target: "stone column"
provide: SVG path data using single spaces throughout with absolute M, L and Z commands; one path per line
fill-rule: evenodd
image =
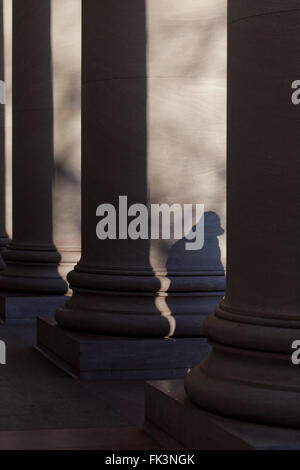
M 5 89 L 4 82 L 5 84 L 4 59 L 4 52 L 3 9 L 3 0 L 1 0 L 0 3 L 0 77 L 1 85 L 0 83 L 1 91 L 0 114 L 0 253 L 1 253 L 8 243 L 9 239 L 6 231 L 5 214 L 5 104 L 2 99 L 4 96 L 3 92 Z M 5 265 L 3 261 L 2 255 L 0 254 L 0 270 L 2 270 Z
M 246 421 L 296 428 L 300 428 L 300 411 L 299 404 L 300 382 L 299 368 L 292 364 L 292 343 L 300 338 L 300 299 L 299 292 L 300 258 L 299 242 L 300 222 L 299 212 L 300 206 L 300 141 L 299 136 L 300 106 L 292 103 L 292 83 L 299 78 L 300 13 L 299 2 L 289 0 L 282 2 L 266 0 L 254 1 L 229 0 L 228 87 L 228 234 L 227 291 L 225 298 L 205 323 L 205 331 L 213 350 L 210 356 L 187 376 L 185 386 L 188 395 L 195 404 L 214 413 Z
M 224 122 L 206 114 L 208 97 L 215 93 L 221 110 L 225 105 L 224 94 L 210 84 L 208 71 L 203 58 L 203 67 L 198 67 L 195 51 L 179 59 L 176 50 L 179 27 L 182 49 L 197 45 L 200 25 L 207 23 L 198 1 L 176 2 L 176 9 L 171 11 L 169 1 L 113 0 L 83 2 L 82 101 L 82 258 L 68 277 L 73 293 L 72 298 L 55 313 L 57 324 L 65 329 L 94 334 L 118 337 L 111 348 L 124 343 L 120 337 L 142 338 L 134 353 L 132 347 L 137 343 L 128 341 L 124 353 L 119 345 L 118 361 L 106 368 L 130 367 L 159 369 L 170 376 L 176 368 L 182 373 L 190 364 L 195 345 L 203 335 L 202 322 L 224 295 L 225 279 L 218 239 L 224 232 L 222 225 L 223 208 L 219 202 L 223 195 L 223 187 L 219 180 L 224 168 L 223 136 Z M 98 240 L 95 229 L 101 219 L 96 213 L 98 206 L 106 203 L 114 206 L 119 215 L 119 196 L 127 196 L 127 206 L 142 204 L 150 209 L 151 204 L 206 204 L 204 248 L 194 251 L 186 251 L 184 238 L 176 241 L 171 230 L 171 239 L 150 240 L 146 237 L 134 240 L 126 237 L 127 227 L 117 222 L 117 231 L 115 239 Z M 70 353 L 46 334 L 46 322 L 39 322 L 39 346 L 70 362 Z M 165 341 L 165 337 L 185 338 L 183 342 Z M 65 335 L 65 345 L 68 340 L 64 329 L 58 329 L 57 335 Z M 95 352 L 94 364 L 104 356 Z M 145 359 L 141 362 L 141 351 L 148 351 Z M 158 343 L 148 341 L 143 338 L 158 338 Z M 133 366 L 133 357 L 140 361 L 139 366 Z M 95 335 L 86 336 L 85 345 L 90 337 L 95 342 Z M 194 27 L 195 16 L 199 19 L 198 28 Z M 106 347 L 106 361 L 111 349 Z M 166 350 L 171 344 L 178 349 Z M 213 134 L 220 129 L 219 139 Z M 128 224 L 134 219 L 128 216 Z M 127 359 L 127 364 L 119 365 Z
M 4 254 L 4 258 L 7 266 L 0 276 L 0 288 L 5 291 L 41 294 L 63 294 L 66 290 L 66 283 L 62 280 L 57 271 L 60 256 L 53 243 L 52 236 L 52 181 L 54 172 L 53 157 L 53 124 L 51 68 L 50 21 L 50 0 L 29 0 L 23 3 L 17 0 L 13 2 L 13 238 Z

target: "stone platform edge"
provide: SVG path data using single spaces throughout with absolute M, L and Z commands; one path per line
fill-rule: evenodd
M 91 380 L 97 379 L 110 380 L 145 380 L 169 378 L 179 378 L 184 377 L 188 370 L 193 367 L 209 354 L 210 348 L 204 337 L 194 338 L 179 338 L 173 339 L 151 338 L 136 338 L 105 336 L 72 332 L 60 327 L 53 318 L 47 318 L 37 317 L 37 344 L 36 349 L 59 367 L 77 378 Z
M 188 398 L 184 390 L 184 380 L 159 380 L 145 383 L 145 422 L 144 429 L 154 440 L 169 445 L 171 449 L 175 448 L 191 450 L 300 450 L 300 429 L 294 429 L 273 427 L 233 420 L 210 413 L 194 405 Z

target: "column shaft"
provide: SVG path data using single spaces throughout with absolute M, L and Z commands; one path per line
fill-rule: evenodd
M 23 3 L 16 0 L 13 3 L 13 238 L 4 254 L 4 258 L 7 265 L 0 278 L 0 288 L 7 291 L 57 294 L 66 292 L 66 284 L 56 272 L 60 257 L 52 241 L 52 182 L 54 174 L 53 151 L 53 124 L 51 62 L 50 23 L 51 0 L 29 0 Z
M 216 413 L 243 420 L 282 426 L 300 427 L 300 412 L 299 403 L 300 381 L 299 370 L 291 363 L 292 342 L 300 337 L 300 315 L 299 279 L 300 271 L 299 231 L 300 189 L 299 128 L 300 110 L 291 100 L 293 80 L 299 79 L 299 54 L 300 10 L 296 1 L 259 1 L 261 2 L 229 0 L 228 73 L 228 229 L 227 291 L 225 298 L 205 323 L 205 331 L 213 348 L 212 355 L 186 377 L 186 390 L 191 399 L 200 406 Z
M 203 111 L 194 113 L 195 92 L 201 80 L 200 72 L 196 68 L 191 78 L 187 72 L 187 64 L 174 62 L 174 57 L 166 61 L 158 46 L 173 20 L 182 28 L 177 16 L 170 18 L 169 2 L 155 2 L 111 0 L 107 1 L 90 0 L 83 3 L 82 151 L 82 258 L 69 277 L 73 298 L 55 312 L 58 324 L 69 329 L 112 335 L 135 336 L 198 336 L 202 334 L 203 319 L 223 296 L 225 282 L 218 237 L 223 234 L 219 214 L 214 212 L 214 200 L 209 192 L 218 171 L 203 147 L 203 156 L 199 148 L 199 123 L 203 121 Z M 213 201 L 205 216 L 205 245 L 202 251 L 185 251 L 185 238 L 176 242 L 172 234 L 170 240 L 131 239 L 118 236 L 114 239 L 99 240 L 96 235 L 96 226 L 99 221 L 96 212 L 98 205 L 106 203 L 111 204 L 119 211 L 119 196 L 127 196 L 128 206 L 141 203 L 149 208 L 152 203 L 205 204 L 207 200 Z M 198 15 L 196 2 L 189 0 L 187 7 L 177 2 L 181 14 Z M 190 16 L 183 25 L 192 24 Z

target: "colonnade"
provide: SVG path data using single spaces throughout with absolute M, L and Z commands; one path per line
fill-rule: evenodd
M 224 295 L 225 281 L 219 239 L 225 231 L 222 227 L 224 184 L 217 179 L 224 168 L 222 132 L 216 145 L 212 139 L 203 146 L 201 135 L 210 134 L 215 124 L 212 118 L 205 117 L 206 104 L 216 94 L 220 109 L 224 108 L 224 95 L 218 96 L 223 77 L 220 72 L 216 85 L 211 85 L 209 71 L 198 67 L 196 53 L 190 53 L 179 61 L 175 50 L 166 61 L 165 55 L 177 40 L 171 25 L 181 28 L 188 47 L 195 46 L 199 34 L 196 28 L 190 38 L 185 32 L 196 16 L 204 24 L 211 12 L 204 13 L 195 0 L 189 0 L 186 5 L 176 2 L 175 12 L 170 11 L 168 2 L 144 2 L 139 0 L 102 2 L 91 0 L 82 4 L 82 194 L 81 259 L 67 278 L 73 295 L 54 312 L 56 323 L 50 326 L 59 334 L 65 331 L 77 332 L 91 337 L 152 338 L 174 346 L 185 345 L 180 351 L 180 370 L 189 368 L 193 341 L 203 339 L 203 321 Z M 13 5 L 13 78 L 12 85 L 13 105 L 13 237 L 3 254 L 6 265 L 0 274 L 0 289 L 9 295 L 51 296 L 64 295 L 68 286 L 59 273 L 60 256 L 53 240 L 53 190 L 56 173 L 54 140 L 55 118 L 53 108 L 53 42 L 51 24 L 51 9 L 55 3 L 48 0 L 29 0 L 26 4 L 14 0 Z M 98 205 L 107 203 L 117 207 L 120 196 L 127 196 L 128 206 L 141 203 L 148 208 L 153 204 L 205 205 L 204 221 L 194 219 L 194 230 L 197 223 L 204 224 L 204 248 L 191 252 L 185 249 L 186 239 L 174 239 L 172 213 L 170 238 L 153 240 L 143 237 L 133 240 L 128 237 L 100 240 L 96 233 Z M 46 342 L 50 333 L 38 335 L 38 346 L 56 356 L 65 355 Z M 166 32 L 168 47 L 164 52 L 159 45 Z M 183 342 L 165 341 L 165 338 L 182 338 Z M 209 157 L 215 144 L 215 156 Z M 224 131 L 222 119 L 218 127 Z M 46 326 L 41 320 L 39 330 Z M 218 192 L 213 186 L 219 182 Z M 200 105 L 195 108 L 195 98 Z
M 224 223 L 220 200 L 224 201 L 221 145 L 217 144 L 223 128 L 218 119 L 225 105 L 220 66 L 212 71 L 206 63 L 214 61 L 212 34 L 220 34 L 220 15 L 205 14 L 196 0 L 175 1 L 171 11 L 169 1 L 90 0 L 82 2 L 82 249 L 80 261 L 67 276 L 73 295 L 53 313 L 55 320 L 38 322 L 38 347 L 53 360 L 69 361 L 80 375 L 81 367 L 86 371 L 105 345 L 114 350 L 110 364 L 117 364 L 127 347 L 133 356 L 136 343 L 142 352 L 145 345 L 163 352 L 161 368 L 186 369 L 191 366 L 190 353 L 201 360 L 204 331 L 212 347 L 210 356 L 186 376 L 185 385 L 187 395 L 201 409 L 232 418 L 276 426 L 299 427 L 299 375 L 291 360 L 291 346 L 299 331 L 298 307 L 299 205 L 298 110 L 290 100 L 291 83 L 298 78 L 298 44 L 295 38 L 300 24 L 298 2 L 287 0 L 278 8 L 279 2 L 229 0 L 228 73 L 228 217 L 227 291 L 224 300 L 225 280 L 219 243 Z M 2 255 L 6 264 L 0 275 L 0 289 L 19 294 L 65 294 L 67 286 L 58 273 L 59 254 L 53 242 L 52 225 L 53 143 L 53 105 L 49 27 L 51 1 L 45 0 L 15 1 L 13 9 L 13 229 L 12 240 Z M 99 240 L 96 231 L 98 206 L 105 203 L 117 208 L 120 196 L 126 196 L 129 204 L 205 204 L 203 248 L 194 252 L 185 250 L 185 240 L 115 237 Z M 0 211 L 0 238 L 7 242 L 2 201 Z M 159 348 L 166 345 L 183 344 L 176 352 L 187 360 Z M 211 30 L 205 42 L 200 29 L 209 23 Z M 71 360 L 82 351 L 85 363 Z M 2 196 L 4 183 L 2 170 L 0 185 Z M 150 352 L 141 361 L 152 361 Z M 219 112 L 209 114 L 211 107 Z

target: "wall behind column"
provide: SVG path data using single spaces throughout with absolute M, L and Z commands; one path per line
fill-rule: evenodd
M 53 85 L 54 119 L 54 142 L 55 176 L 53 191 L 53 213 L 54 241 L 62 257 L 61 274 L 65 276 L 73 267 L 80 257 L 81 231 L 80 203 L 81 193 L 80 169 L 81 153 L 81 0 L 52 0 L 52 29 L 51 33 L 52 41 Z
M 205 204 L 205 210 L 220 217 L 221 225 L 225 230 L 225 188 L 226 142 L 226 0 L 147 0 L 147 53 L 148 165 L 149 197 L 152 203 L 162 201 L 170 204 L 178 202 Z M 166 265 L 170 242 L 166 240 L 164 245 L 151 241 L 151 263 L 153 267 Z M 225 267 L 225 234 L 219 237 L 222 260 Z M 177 194 L 185 194 L 185 201 L 177 201 Z

